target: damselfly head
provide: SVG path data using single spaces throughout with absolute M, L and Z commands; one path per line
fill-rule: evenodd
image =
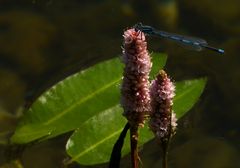
M 141 22 L 136 24 L 132 27 L 136 30 L 134 31 L 140 31 L 144 33 L 152 32 L 153 31 L 153 27 L 145 25 L 144 26 Z
M 142 25 L 142 23 L 140 22 L 136 24 L 132 27 L 136 30 L 134 31 L 139 31 L 141 29 Z

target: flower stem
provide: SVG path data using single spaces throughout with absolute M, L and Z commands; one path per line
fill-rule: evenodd
M 161 144 L 163 153 L 162 166 L 163 168 L 167 168 L 168 166 L 167 162 L 168 158 L 168 150 L 170 138 L 169 136 L 168 138 L 161 141 Z
M 131 126 L 130 129 L 130 136 L 131 150 L 131 154 L 132 168 L 138 168 L 139 163 L 138 160 L 139 159 L 138 152 L 138 127 L 136 126 Z
M 167 151 L 163 151 L 163 155 L 162 166 L 163 168 L 167 168 Z

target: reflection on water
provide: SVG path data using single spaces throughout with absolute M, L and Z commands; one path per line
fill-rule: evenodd
M 180 121 L 178 133 L 173 140 L 169 155 L 170 167 L 179 168 L 197 167 L 202 168 L 235 168 L 240 167 L 238 160 L 239 155 L 240 107 L 238 97 L 239 93 L 240 73 L 240 58 L 239 54 L 240 34 L 240 0 L 221 1 L 213 0 L 192 1 L 188 0 L 176 1 L 172 0 L 130 1 L 69 1 L 57 0 L 11 1 L 2 0 L 0 4 L 0 111 L 0 143 L 0 165 L 7 161 L 3 150 L 7 135 L 2 133 L 12 131 L 16 122 L 14 117 L 2 117 L 5 113 L 15 115 L 24 104 L 26 98 L 30 102 L 45 89 L 54 83 L 68 75 L 102 60 L 121 55 L 122 33 L 124 28 L 131 26 L 140 21 L 166 31 L 189 35 L 198 36 L 209 41 L 213 45 L 225 49 L 226 54 L 222 56 L 210 51 L 197 52 L 186 50 L 170 42 L 158 39 L 149 38 L 149 51 L 157 51 L 169 53 L 169 59 L 166 67 L 173 78 L 178 80 L 202 76 L 208 76 L 208 85 L 199 103 Z M 31 146 L 25 150 L 21 159 L 25 167 L 43 167 L 47 168 L 58 167 L 64 158 L 64 149 L 65 137 L 59 137 L 50 141 Z M 154 141 L 144 146 L 142 159 L 145 167 L 159 167 L 161 155 Z M 124 158 L 123 167 L 127 167 L 128 158 Z M 98 167 L 107 167 L 103 165 Z

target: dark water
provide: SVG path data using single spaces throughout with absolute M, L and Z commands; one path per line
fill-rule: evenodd
M 240 142 L 240 105 L 239 101 L 240 91 L 239 87 L 240 81 L 240 0 L 204 0 L 200 1 L 184 0 L 162 0 L 103 1 L 81 1 L 73 0 L 69 1 L 57 0 L 0 0 L 0 7 L 0 133 L 0 165 L 6 165 L 7 155 L 4 151 L 7 136 L 13 131 L 17 122 L 16 117 L 26 101 L 31 101 L 51 85 L 70 74 L 102 60 L 118 56 L 121 52 L 122 36 L 122 31 L 140 21 L 166 31 L 196 36 L 206 39 L 211 45 L 226 49 L 226 54 L 220 55 L 211 51 L 197 52 L 188 50 L 167 41 L 149 38 L 149 51 L 166 52 L 169 56 L 166 69 L 173 79 L 178 80 L 207 76 L 208 80 L 207 87 L 198 104 L 180 121 L 177 135 L 173 139 L 169 154 L 169 168 L 240 168 Z M 25 149 L 21 158 L 24 167 L 29 168 L 59 168 L 65 156 L 64 149 L 66 137 L 62 136 L 49 141 L 34 145 Z M 160 161 L 161 153 L 154 141 L 144 146 L 142 158 L 145 167 L 160 167 Z M 122 167 L 129 167 L 125 158 Z

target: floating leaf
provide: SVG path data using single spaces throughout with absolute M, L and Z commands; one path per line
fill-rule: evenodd
M 92 165 L 101 163 L 108 162 L 110 157 L 112 148 L 123 128 L 127 121 L 122 116 L 122 109 L 117 105 L 110 108 L 99 114 L 94 116 L 91 118 L 75 131 L 68 141 L 66 148 L 69 155 L 73 157 L 71 161 L 76 161 L 84 165 Z M 174 104 L 173 108 L 179 119 L 181 117 L 194 105 L 201 94 L 204 88 L 206 83 L 206 79 L 196 79 L 194 80 L 189 80 L 178 82 L 176 84 L 176 96 L 174 100 Z M 142 145 L 152 139 L 153 135 L 146 126 L 142 129 L 140 129 L 139 144 Z M 121 153 L 126 154 L 130 152 L 130 147 L 128 143 L 125 143 Z M 129 142 L 129 136 L 124 141 Z
M 49 138 L 74 130 L 96 115 L 119 104 L 120 96 L 119 88 L 122 75 L 123 65 L 119 59 L 119 57 L 96 65 L 73 75 L 58 83 L 47 91 L 37 99 L 29 109 L 25 113 L 20 123 L 11 139 L 12 143 L 27 143 L 42 138 Z M 160 54 L 152 54 L 154 63 L 153 72 L 154 73 L 165 65 L 166 59 L 166 55 Z
M 186 112 L 190 110 L 197 101 L 199 98 L 205 87 L 207 80 L 206 78 L 202 78 L 198 79 L 192 80 L 187 80 L 179 82 L 176 83 L 176 96 L 175 96 L 173 101 L 174 103 L 173 107 L 173 111 L 177 113 L 176 114 L 177 118 L 181 118 Z

